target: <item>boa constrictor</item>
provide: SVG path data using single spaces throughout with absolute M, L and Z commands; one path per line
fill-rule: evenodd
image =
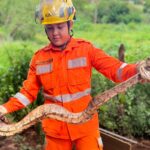
M 0 136 L 10 136 L 20 132 L 28 128 L 44 118 L 48 118 L 55 119 L 60 121 L 64 121 L 69 123 L 78 124 L 83 123 L 89 120 L 90 120 L 93 115 L 101 105 L 108 101 L 109 99 L 122 92 L 126 90 L 130 87 L 136 84 L 140 81 L 141 81 L 141 75 L 138 73 L 124 82 L 123 82 L 108 90 L 102 93 L 97 95 L 96 97 L 91 100 L 87 107 L 84 111 L 78 113 L 74 113 L 70 112 L 66 109 L 58 105 L 54 104 L 46 104 L 39 106 L 28 114 L 27 116 L 17 123 L 10 124 L 2 123 L 0 125 Z M 148 58 L 146 62 L 148 67 L 143 70 L 144 71 L 148 73 L 148 79 L 150 82 L 150 58 Z

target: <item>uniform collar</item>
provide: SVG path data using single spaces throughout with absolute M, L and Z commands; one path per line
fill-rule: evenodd
M 76 39 L 72 38 L 71 38 L 66 47 L 63 51 L 69 51 L 76 47 L 78 47 L 78 43 Z M 50 43 L 47 47 L 46 46 L 44 50 L 45 50 L 48 51 L 46 50 L 57 51 L 57 52 L 60 51 L 61 53 L 62 50 L 54 46 Z

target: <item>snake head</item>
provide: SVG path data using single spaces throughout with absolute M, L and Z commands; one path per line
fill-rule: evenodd
M 10 124 L 10 121 L 8 120 L 9 119 L 4 116 L 2 114 L 0 117 L 0 124 Z
M 150 71 L 150 57 L 146 59 L 146 65 L 145 69 L 149 71 Z

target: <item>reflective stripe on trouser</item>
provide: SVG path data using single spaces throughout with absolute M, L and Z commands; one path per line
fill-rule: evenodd
M 76 141 L 72 141 L 69 139 L 60 139 L 52 137 L 46 136 L 46 145 L 45 150 L 58 150 L 56 149 L 63 150 L 103 150 L 103 146 L 102 142 L 101 137 L 94 134 L 95 135 L 91 135 L 85 136 L 81 138 L 74 140 Z

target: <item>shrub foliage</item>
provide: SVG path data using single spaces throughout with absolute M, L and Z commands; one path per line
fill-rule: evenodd
M 123 135 L 143 137 L 150 137 L 150 107 L 149 109 L 150 104 L 149 100 L 150 94 L 150 86 L 147 82 L 147 84 L 138 84 L 135 86 L 129 89 L 125 92 L 120 94 L 113 98 L 105 104 L 100 107 L 99 111 L 100 125 L 105 128 Z M 102 76 L 96 73 L 93 75 L 92 86 L 93 92 L 92 90 L 93 95 L 96 95 L 96 93 L 99 93 L 108 89 L 111 87 L 115 86 L 115 84 L 106 79 Z

